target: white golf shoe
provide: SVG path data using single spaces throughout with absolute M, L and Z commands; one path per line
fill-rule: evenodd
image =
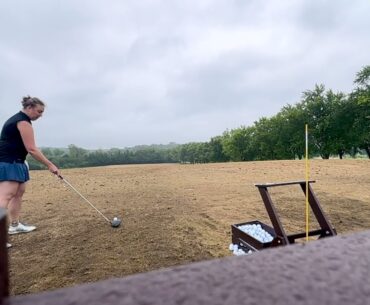
M 10 225 L 9 228 L 8 233 L 11 235 L 21 233 L 26 233 L 34 231 L 36 228 L 36 226 L 26 225 L 25 225 L 20 222 L 19 221 L 17 226 Z

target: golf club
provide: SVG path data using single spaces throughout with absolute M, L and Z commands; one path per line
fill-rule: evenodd
M 64 178 L 60 175 L 58 177 L 71 188 L 82 198 L 93 208 L 108 222 L 110 223 L 112 227 L 116 228 L 120 226 L 122 220 L 117 217 L 114 217 L 112 221 L 111 221 L 100 211 L 86 198 L 72 185 Z

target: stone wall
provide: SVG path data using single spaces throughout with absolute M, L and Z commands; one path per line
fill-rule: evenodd
M 312 304 L 343 305 L 370 304 L 370 230 L 354 234 L 330 237 L 304 244 L 299 244 L 264 250 L 247 256 L 232 257 L 196 263 L 135 275 L 41 293 L 7 298 L 4 304 L 19 305 L 27 304 L 80 305 L 88 304 L 93 305 L 103 304 L 112 305 L 129 304 L 162 305 L 177 304 L 185 305 L 210 304 L 214 305 L 267 304 L 287 305 Z M 4 280 L 3 273 L 1 279 Z

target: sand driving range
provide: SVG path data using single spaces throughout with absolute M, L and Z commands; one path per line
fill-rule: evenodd
M 230 224 L 257 219 L 269 224 L 267 214 L 254 183 L 296 180 L 304 178 L 304 161 L 270 161 L 256 162 L 182 165 L 178 164 L 136 165 L 64 170 L 61 174 L 110 218 L 118 214 L 122 219 L 121 228 L 113 229 L 97 216 L 95 211 L 88 209 L 80 197 L 69 190 L 55 177 L 45 171 L 33 171 L 23 210 L 24 220 L 37 226 L 37 230 L 29 234 L 10 236 L 13 247 L 10 252 L 11 291 L 13 295 L 47 290 L 153 270 L 160 268 L 231 255 L 228 248 L 231 237 Z M 339 234 L 370 229 L 370 160 L 312 160 L 311 165 L 311 176 L 316 182 L 313 186 L 322 206 Z M 282 215 L 290 215 L 282 220 L 287 231 L 301 231 L 304 226 L 304 197 L 294 188 L 276 189 L 274 197 L 279 203 Z

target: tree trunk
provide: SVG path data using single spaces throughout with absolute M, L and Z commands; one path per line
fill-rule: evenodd
M 370 146 L 369 146 L 365 148 L 365 150 L 367 154 L 369 159 L 370 159 Z
M 325 153 L 321 154 L 322 159 L 329 159 L 330 155 L 329 153 Z

